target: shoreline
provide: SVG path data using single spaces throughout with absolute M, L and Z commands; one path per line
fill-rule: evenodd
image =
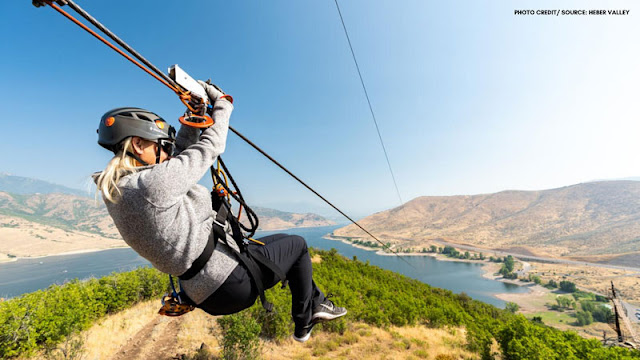
M 517 281 L 519 280 L 506 279 L 499 275 L 495 275 L 500 267 L 499 263 L 493 263 L 488 261 L 487 259 L 483 260 L 459 259 L 447 257 L 441 254 L 433 253 L 399 253 L 398 256 L 426 256 L 431 257 L 439 261 L 444 261 L 466 263 L 472 263 L 481 264 L 483 273 L 482 277 L 489 280 L 492 280 L 519 286 L 525 288 L 528 290 L 525 294 L 529 294 L 533 291 L 528 287 L 532 283 Z M 376 248 L 372 248 L 358 245 L 344 239 L 335 237 L 330 234 L 326 234 L 321 238 L 334 241 L 339 241 L 360 249 L 370 251 L 375 251 L 375 255 L 386 256 L 394 256 L 395 254 L 385 252 Z M 499 296 L 503 295 L 508 295 L 511 293 L 498 293 L 491 296 L 506 302 L 506 301 Z
M 95 248 L 83 249 L 68 251 L 53 254 L 49 254 L 30 256 L 20 256 L 8 257 L 8 253 L 0 253 L 0 256 L 4 256 L 0 260 L 0 266 L 18 261 L 19 260 L 25 260 L 46 258 L 48 257 L 63 256 L 80 254 L 91 253 L 109 250 L 122 249 L 131 248 L 123 242 L 124 245 L 120 246 L 116 246 L 104 248 Z M 258 230 L 265 232 L 280 231 L 284 231 L 292 229 L 307 228 L 312 228 L 315 226 L 302 226 L 304 227 L 284 228 L 280 229 Z M 333 226 L 331 225 L 324 225 L 327 226 Z
M 5 261 L 0 261 L 0 266 L 4 264 L 12 263 L 21 260 L 29 260 L 46 258 L 51 257 L 72 255 L 99 252 L 109 250 L 124 249 L 131 248 L 127 245 L 123 246 L 118 246 L 106 248 L 96 248 L 76 250 L 59 253 L 34 256 L 17 256 L 9 259 Z
M 445 256 L 441 254 L 435 253 L 417 253 L 397 253 L 398 256 L 423 256 L 432 257 L 440 261 L 462 262 L 469 263 L 475 263 L 485 265 L 490 264 L 487 259 L 483 260 L 461 259 L 453 258 Z M 375 251 L 376 255 L 385 256 L 395 256 L 395 253 L 390 253 L 383 251 L 378 248 L 372 248 L 360 245 L 355 244 L 349 241 L 339 238 L 334 237 L 329 234 L 322 236 L 322 238 L 329 240 L 341 242 L 363 250 L 371 251 Z

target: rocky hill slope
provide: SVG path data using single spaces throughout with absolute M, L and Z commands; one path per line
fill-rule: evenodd
M 61 193 L 18 194 L 0 191 L 0 261 L 13 257 L 40 256 L 125 246 L 102 201 L 83 196 Z M 334 223 L 314 214 L 296 214 L 265 208 L 255 208 L 260 220 L 260 230 L 272 230 L 289 228 L 332 225 Z
M 272 230 L 292 228 L 326 226 L 333 225 L 336 223 L 331 220 L 326 219 L 319 215 L 311 213 L 293 213 L 260 207 L 253 207 L 253 209 L 257 214 L 260 220 L 260 230 Z
M 640 253 L 640 181 L 605 181 L 601 182 L 586 183 L 555 189 L 539 191 L 505 191 L 497 193 L 467 196 L 427 196 L 414 199 L 399 207 L 372 215 L 360 221 L 362 225 L 391 242 L 405 244 L 440 238 L 451 242 L 469 244 L 488 249 L 511 249 L 516 248 L 544 256 L 614 256 Z M 351 225 L 334 231 L 334 235 L 350 237 L 364 237 L 363 232 Z

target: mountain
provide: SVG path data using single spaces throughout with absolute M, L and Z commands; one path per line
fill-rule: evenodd
M 640 252 L 640 181 L 605 181 L 580 184 L 556 189 L 537 191 L 505 191 L 497 193 L 467 196 L 425 196 L 414 199 L 399 207 L 369 216 L 360 221 L 364 227 L 389 241 L 397 243 L 408 243 L 442 238 L 450 242 L 468 244 L 488 249 L 517 249 L 542 256 L 572 256 L 577 257 L 614 256 Z M 334 231 L 334 236 L 365 237 L 363 233 L 352 224 Z
M 120 237 L 103 204 L 96 200 L 81 196 L 60 193 L 40 194 L 13 194 L 5 192 L 0 192 L 0 214 L 9 217 L 21 218 L 27 221 L 70 231 L 77 231 L 90 233 L 110 238 L 119 239 Z
M 62 253 L 126 246 L 101 200 L 97 200 L 84 196 L 59 192 L 30 194 L 5 192 L 0 190 L 0 261 L 16 256 L 43 256 Z M 254 208 L 260 219 L 260 230 L 272 230 L 299 227 L 325 226 L 335 224 L 315 214 L 303 214 L 291 213 L 265 208 Z M 43 181 L 16 177 L 2 176 L 6 181 L 2 182 L 3 188 L 13 188 L 17 180 L 30 184 L 27 188 L 42 190 L 52 189 L 69 190 L 63 187 L 56 188 Z
M 260 230 L 274 230 L 290 228 L 326 226 L 335 224 L 336 223 L 316 214 L 310 213 L 293 213 L 260 207 L 252 207 L 258 216 L 260 221 Z
M 86 197 L 91 196 L 88 192 L 55 184 L 41 180 L 7 174 L 5 173 L 0 173 L 0 191 L 16 194 L 34 194 L 39 193 L 43 194 L 60 193 Z

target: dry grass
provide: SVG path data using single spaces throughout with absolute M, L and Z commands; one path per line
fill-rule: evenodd
M 194 352 L 203 342 L 213 349 L 219 348 L 214 330 L 216 318 L 198 310 L 192 312 L 184 316 L 173 318 L 158 315 L 159 302 L 155 300 L 136 305 L 132 308 L 106 318 L 83 334 L 85 341 L 85 360 L 101 359 L 133 359 L 170 358 L 178 354 L 186 354 Z
M 361 323 L 350 325 L 348 330 L 342 335 L 333 333 L 315 333 L 307 343 L 300 344 L 292 340 L 288 340 L 279 345 L 267 342 L 263 346 L 263 354 L 266 359 L 280 360 L 293 359 L 433 359 L 443 355 L 451 359 L 480 359 L 479 355 L 468 352 L 463 348 L 466 343 L 464 329 L 457 328 L 447 329 L 430 329 L 424 326 L 381 329 Z
M 220 335 L 215 318 L 199 310 L 177 318 L 162 317 L 157 315 L 158 301 L 151 301 L 139 304 L 130 309 L 106 318 L 81 335 L 84 340 L 84 352 L 82 358 L 86 360 L 109 359 L 113 360 L 130 359 L 167 359 L 193 356 L 204 343 L 213 357 L 221 355 L 218 340 Z M 269 341 L 262 341 L 262 354 L 265 359 L 352 359 L 356 358 L 367 359 L 480 359 L 479 355 L 465 351 L 466 336 L 464 328 L 431 329 L 423 326 L 411 327 L 391 327 L 386 329 L 378 328 L 362 323 L 350 324 L 345 334 L 315 332 L 307 343 L 301 344 L 290 339 L 277 343 Z M 34 358 L 43 358 L 42 353 Z
M 125 242 L 118 239 L 108 238 L 86 232 L 62 230 L 58 228 L 29 221 L 19 218 L 0 215 L 0 254 L 10 254 L 20 257 L 34 257 L 86 251 L 106 249 L 127 246 Z M 8 259 L 6 255 L 0 258 Z
M 183 318 L 178 335 L 178 342 L 177 350 L 181 353 L 189 353 L 199 348 L 203 343 L 207 345 L 209 349 L 219 350 L 218 337 L 219 333 L 216 321 L 217 317 L 212 316 L 200 310 L 196 310 L 180 318 Z
M 552 279 L 558 282 L 563 280 L 567 280 L 573 282 L 581 289 L 605 295 L 613 282 L 623 300 L 640 306 L 640 275 L 636 272 L 625 270 L 602 268 L 583 265 L 534 263 L 534 268 L 531 273 L 539 275 L 545 283 Z
M 109 316 L 85 332 L 85 347 L 87 360 L 98 359 L 108 359 L 114 356 L 120 348 L 124 347 L 133 336 L 142 329 L 157 316 L 159 305 L 158 301 L 149 301 L 137 305 L 129 309 L 113 315 Z

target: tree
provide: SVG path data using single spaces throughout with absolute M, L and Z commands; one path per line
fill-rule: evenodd
M 576 291 L 577 290 L 576 285 L 572 282 L 564 280 L 559 283 L 559 286 L 562 291 L 572 293 Z
M 558 286 L 557 282 L 555 280 L 551 279 L 545 286 L 545 287 L 550 288 L 557 288 Z
M 532 274 L 529 274 L 529 281 L 533 282 L 539 285 L 540 284 L 542 283 L 540 276 Z
M 433 245 L 430 246 L 430 251 L 431 253 L 435 253 L 439 251 L 438 250 L 437 246 Z
M 504 309 L 512 313 L 516 313 L 519 309 L 519 305 L 517 303 L 511 302 L 507 302 Z
M 556 299 L 556 301 L 559 307 L 564 308 L 571 308 L 574 302 L 570 297 L 566 296 L 558 296 Z
M 504 265 L 509 273 L 512 272 L 513 272 L 514 268 L 515 262 L 514 258 L 510 255 L 509 255 L 505 258 L 504 263 Z
M 452 253 L 456 252 L 455 248 L 454 248 L 450 246 L 445 246 L 443 250 L 442 249 L 442 254 L 454 254 Z
M 608 323 L 609 321 L 613 316 L 612 310 L 607 307 L 602 305 L 598 305 L 600 306 L 595 307 L 592 312 L 593 320 L 599 322 Z
M 544 324 L 541 316 L 535 316 L 533 317 L 532 317 L 531 321 L 535 323 L 542 324 Z
M 592 313 L 595 309 L 595 305 L 590 301 L 580 301 L 581 308 L 583 311 Z
M 578 311 L 576 314 L 577 322 L 579 326 L 585 326 L 590 324 L 593 322 L 593 318 L 591 313 L 590 312 L 582 311 Z

